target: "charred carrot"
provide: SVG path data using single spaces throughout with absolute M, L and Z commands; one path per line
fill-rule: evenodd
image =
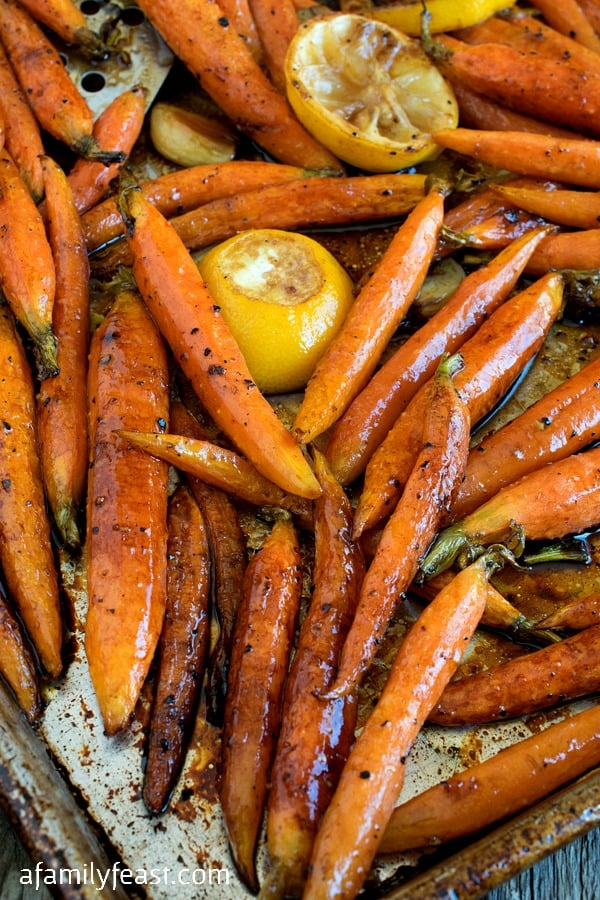
M 80 225 L 80 221 L 65 173 L 53 160 L 45 155 L 43 164 L 46 192 L 47 229 L 56 273 L 56 288 L 53 312 L 53 329 L 58 341 L 57 359 L 59 372 L 56 376 L 42 381 L 37 398 L 37 422 L 40 456 L 47 497 L 58 530 L 64 543 L 73 548 L 80 545 L 79 518 L 86 488 L 88 455 L 86 374 L 89 337 L 89 263 Z
M 333 168 L 339 172 L 343 170 L 339 161 L 307 132 L 294 115 L 286 99 L 268 79 L 244 42 L 218 4 L 209 0 L 170 0 L 164 3 L 153 0 L 142 0 L 140 7 L 176 55 L 191 71 L 205 90 L 238 128 L 259 144 L 271 156 L 281 162 L 318 169 Z M 185 17 L 186 25 L 185 31 L 180 28 L 181 17 Z
M 597 191 L 571 190 L 547 190 L 542 187 L 513 187 L 509 184 L 503 185 L 499 184 L 492 188 L 504 198 L 515 205 L 544 218 L 548 221 L 573 228 L 588 229 L 600 227 L 600 202 Z
M 299 22 L 296 10 L 292 0 L 249 0 L 249 6 L 261 44 L 267 70 L 273 83 L 282 93 L 286 93 L 286 79 L 284 70 L 285 58 L 288 45 L 298 28 Z
M 598 405 L 598 396 L 600 389 L 600 358 L 596 358 L 503 427 L 487 436 L 470 451 L 464 478 L 455 495 L 450 512 L 453 519 L 460 519 L 471 512 L 505 486 L 552 460 L 562 459 L 596 440 L 600 432 L 600 413 Z
M 280 519 L 275 524 L 261 548 L 252 558 L 246 571 L 244 593 L 236 623 L 224 722 L 221 803 L 233 859 L 241 879 L 251 890 L 258 891 L 254 857 L 267 795 L 267 779 L 277 739 L 284 685 L 289 665 L 289 657 L 300 604 L 302 579 L 300 550 L 294 526 L 289 519 Z
M 482 557 L 465 569 L 423 610 L 401 644 L 378 702 L 357 739 L 344 768 L 334 796 L 323 818 L 314 846 L 304 896 L 308 900 L 315 898 L 352 898 L 357 894 L 368 874 L 403 784 L 406 758 L 424 722 L 455 669 L 481 617 L 485 604 L 485 584 L 498 563 L 491 557 Z
M 554 628 L 560 629 L 565 628 L 579 630 L 593 626 L 600 623 L 600 594 L 595 593 L 574 600 L 560 607 L 556 611 L 537 622 L 536 627 L 541 629 Z
M 0 492 L 0 560 L 9 596 L 16 607 L 44 667 L 50 676 L 57 677 L 62 669 L 62 629 L 57 576 L 51 541 L 50 526 L 46 510 L 35 429 L 35 401 L 32 375 L 10 311 L 3 303 L 0 307 L 0 348 L 2 372 L 0 448 L 1 482 L 4 488 Z
M 587 18 L 578 0 L 563 0 L 558 4 L 544 0 L 535 0 L 533 6 L 542 13 L 546 23 L 561 33 L 578 42 L 596 53 L 600 53 L 600 39 L 596 33 L 593 26 Z
M 42 218 L 25 183 L 21 177 L 14 162 L 5 149 L 0 154 L 0 286 L 15 316 L 33 340 L 39 378 L 51 377 L 57 373 L 56 340 L 52 326 L 52 319 L 56 285 L 54 261 Z
M 447 686 L 428 718 L 433 722 L 449 725 L 460 725 L 514 718 L 597 692 L 600 687 L 600 678 L 597 662 L 600 645 L 600 627 L 593 626 L 559 642 L 512 659 L 487 670 L 460 679 Z
M 144 773 L 143 794 L 144 803 L 151 813 L 159 813 L 166 807 L 182 767 L 192 727 L 206 662 L 210 634 L 209 619 L 210 551 L 207 530 L 200 510 L 187 486 L 181 484 L 176 490 L 169 503 L 167 553 L 167 592 L 165 617 L 158 648 L 158 670 L 149 727 L 147 761 Z
M 80 7 L 71 0 L 20 0 L 21 4 L 38 23 L 46 27 L 68 44 L 74 45 L 91 54 L 101 56 L 106 49 L 101 39 L 90 29 L 87 20 Z
M 432 259 L 443 216 L 444 196 L 434 188 L 418 204 L 398 229 L 369 279 L 360 291 L 340 330 L 321 358 L 306 387 L 302 402 L 296 414 L 293 429 L 299 441 L 306 444 L 329 428 L 344 412 L 350 403 L 363 387 L 375 369 L 383 351 L 422 285 Z
M 463 473 L 468 451 L 470 420 L 467 408 L 458 395 L 453 379 L 462 364 L 460 356 L 456 355 L 443 360 L 436 371 L 428 397 L 428 406 L 422 427 L 419 452 L 399 503 L 383 530 L 375 555 L 369 566 L 362 584 L 353 622 L 343 647 L 337 676 L 330 692 L 339 695 L 353 691 L 374 657 L 394 612 L 419 569 L 419 564 L 438 530 L 442 516 Z
M 128 231 L 127 241 L 133 256 L 133 273 L 145 302 L 206 409 L 214 420 L 263 475 L 284 490 L 309 499 L 318 496 L 319 488 L 315 477 L 299 446 L 254 383 L 237 345 L 211 297 L 189 253 L 167 220 L 143 196 L 138 189 L 122 194 L 122 208 Z
M 334 426 L 327 445 L 326 454 L 335 474 L 343 484 L 349 484 L 361 474 L 373 453 L 418 388 L 432 376 L 443 352 L 455 353 L 463 342 L 473 336 L 478 327 L 510 294 L 531 255 L 546 233 L 539 230 L 527 234 L 513 242 L 490 262 L 465 277 L 452 296 L 436 314 L 401 346 L 376 372 Z
M 464 364 L 463 370 L 456 375 L 455 382 L 457 389 L 469 408 L 471 422 L 475 423 L 492 409 L 518 377 L 526 364 L 540 348 L 552 324 L 560 314 L 562 306 L 563 286 L 561 276 L 552 272 L 506 301 L 490 317 L 460 349 Z M 370 459 L 366 469 L 363 488 L 355 515 L 355 531 L 371 528 L 391 512 L 412 469 L 418 451 L 423 418 L 427 404 L 427 382 L 413 397 Z
M 40 128 L 27 101 L 25 92 L 21 88 L 3 48 L 0 43 L 0 107 L 3 117 L 5 129 L 5 147 L 17 166 L 19 173 L 27 185 L 33 198 L 36 203 L 42 199 L 44 190 L 42 170 L 40 160 L 45 151 L 41 136 Z
M 322 489 L 321 497 L 315 502 L 315 560 L 312 577 L 313 587 L 309 609 L 301 627 L 286 687 L 281 727 L 271 774 L 267 813 L 267 843 L 271 866 L 261 892 L 264 897 L 300 896 L 315 835 L 353 741 L 357 707 L 357 695 L 330 700 L 320 697 L 333 683 L 341 649 L 353 615 L 364 571 L 362 553 L 351 538 L 352 510 L 346 494 L 332 475 L 322 454 L 314 450 L 315 467 Z
M 600 763 L 600 706 L 594 706 L 550 725 L 542 731 L 501 750 L 483 762 L 457 773 L 397 806 L 392 814 L 379 848 L 381 853 L 402 852 L 414 848 L 432 847 L 476 832 L 493 823 L 509 817 L 526 808 Z
M 17 619 L 13 614 L 2 592 L 0 592 L 0 673 L 11 688 L 19 705 L 31 723 L 37 721 L 42 709 L 42 704 L 38 676 L 32 654 L 23 634 Z
M 134 708 L 155 651 L 163 621 L 166 598 L 167 481 L 168 465 L 126 444 L 114 433 L 120 428 L 135 425 L 157 430 L 168 426 L 168 377 L 166 352 L 161 338 L 137 292 L 121 290 L 106 318 L 92 336 L 88 384 L 90 411 L 90 463 L 87 499 L 87 535 L 89 607 L 85 627 L 85 647 L 93 686 L 107 733 L 113 734 L 125 727 Z
M 516 524 L 522 530 L 525 538 L 533 540 L 560 537 L 590 529 L 600 521 L 600 477 L 598 467 L 600 448 L 596 447 L 585 452 L 575 453 L 565 459 L 549 463 L 506 486 L 466 517 L 443 530 L 422 563 L 421 572 L 426 577 L 448 568 L 462 551 L 468 547 L 507 539 Z

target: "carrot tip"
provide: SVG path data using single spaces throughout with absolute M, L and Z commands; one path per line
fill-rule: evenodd
M 420 565 L 418 578 L 423 581 L 427 580 L 451 567 L 461 552 L 468 548 L 468 543 L 460 523 L 449 527 L 442 531 L 422 561 Z

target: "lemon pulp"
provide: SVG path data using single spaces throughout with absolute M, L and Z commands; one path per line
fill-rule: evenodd
M 339 329 L 353 301 L 353 283 L 346 271 L 330 252 L 315 240 L 304 235 L 272 229 L 258 229 L 242 232 L 207 251 L 197 264 L 210 292 L 238 343 L 254 380 L 261 391 L 267 394 L 283 393 L 303 389 L 324 351 Z

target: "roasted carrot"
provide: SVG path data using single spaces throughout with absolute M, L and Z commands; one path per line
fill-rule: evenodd
M 300 25 L 293 0 L 249 0 L 249 6 L 260 40 L 267 70 L 273 83 L 282 93 L 286 93 L 286 79 L 284 70 L 285 58 L 289 43 Z
M 362 584 L 353 622 L 343 647 L 337 676 L 330 692 L 340 695 L 350 692 L 357 686 L 375 655 L 393 614 L 419 569 L 419 563 L 439 529 L 440 521 L 463 474 L 468 451 L 470 420 L 467 408 L 458 395 L 453 379 L 462 364 L 461 356 L 457 355 L 442 360 L 434 377 L 420 437 L 420 449 L 398 505 L 384 528 L 374 557 L 369 566 Z
M 454 130 L 446 129 L 435 133 L 433 137 L 441 146 L 467 156 L 480 160 L 498 168 L 537 178 L 558 180 L 565 183 L 594 189 L 600 187 L 600 142 L 576 138 L 565 139 L 533 133 L 485 131 L 474 129 L 458 128 Z
M 361 289 L 339 332 L 324 353 L 308 383 L 294 422 L 294 431 L 299 441 L 306 444 L 328 429 L 344 412 L 375 370 L 384 349 L 421 287 L 431 262 L 443 216 L 444 198 L 438 190 L 432 189 L 418 204 L 398 229 L 369 279 Z
M 166 598 L 167 485 L 168 465 L 128 445 L 115 432 L 130 425 L 159 429 L 168 427 L 168 374 L 165 347 L 138 293 L 122 289 L 102 324 L 94 332 L 91 343 L 88 385 L 89 404 L 90 462 L 87 499 L 87 566 L 89 605 L 85 627 L 85 646 L 92 682 L 106 731 L 112 735 L 126 726 L 153 658 L 163 621 Z
M 302 579 L 300 549 L 294 527 L 290 519 L 278 519 L 260 550 L 252 558 L 246 571 L 244 593 L 235 628 L 223 736 L 221 803 L 233 859 L 242 881 L 255 893 L 258 889 L 254 857 L 267 795 L 267 781 L 278 733 L 284 686 L 301 597 Z
M 303 168 L 272 163 L 260 160 L 232 160 L 224 163 L 200 165 L 163 174 L 140 183 L 140 188 L 145 197 L 168 218 L 181 214 L 213 200 L 269 185 L 310 177 L 311 173 Z M 125 227 L 115 197 L 110 197 L 96 205 L 82 216 L 82 225 L 88 250 L 91 254 L 125 233 Z
M 509 184 L 500 184 L 493 187 L 502 197 L 517 206 L 554 223 L 572 228 L 589 229 L 600 227 L 600 199 L 597 191 L 572 190 L 547 190 L 542 187 L 514 187 Z
M 574 630 L 579 630 L 593 626 L 600 622 L 600 594 L 594 593 L 574 600 L 560 607 L 554 612 L 537 622 L 536 627 L 542 629 L 555 628 L 559 629 L 566 628 Z
M 218 727 L 222 725 L 234 626 L 243 591 L 243 576 L 247 561 L 245 538 L 240 525 L 237 507 L 229 495 L 198 478 L 188 474 L 188 484 L 202 512 L 209 535 L 212 557 L 212 597 L 213 613 L 218 625 L 218 634 L 213 643 L 208 661 L 204 688 L 205 694 L 205 713 L 208 721 Z M 171 402 L 171 425 L 187 436 L 203 439 L 203 431 L 197 420 L 186 408 L 180 400 Z
M 215 101 L 237 127 L 254 140 L 271 156 L 281 162 L 318 169 L 331 168 L 342 171 L 340 162 L 307 132 L 294 115 L 286 99 L 267 78 L 246 44 L 217 3 L 212 0 L 170 0 L 166 2 L 154 0 L 142 0 L 140 7 L 176 55 L 192 72 L 208 95 Z M 180 23 L 184 19 L 186 28 L 181 30 Z
M 90 29 L 87 20 L 80 7 L 72 0 L 20 0 L 20 3 L 38 23 L 49 29 L 66 43 L 74 45 L 91 54 L 101 56 L 106 49 L 101 39 Z
M 315 559 L 312 576 L 313 588 L 308 612 L 302 624 L 286 687 L 281 727 L 271 774 L 267 813 L 267 843 L 271 866 L 261 892 L 264 898 L 300 896 L 314 839 L 320 819 L 330 799 L 353 741 L 357 710 L 357 695 L 329 700 L 320 697 L 333 682 L 343 642 L 350 626 L 364 572 L 364 562 L 361 551 L 351 538 L 352 508 L 344 491 L 332 475 L 323 456 L 314 449 L 315 468 L 322 488 L 322 495 L 315 503 Z
M 461 232 L 451 232 L 444 228 L 441 233 L 441 241 L 447 249 L 472 248 L 480 250 L 496 252 L 505 247 L 511 242 L 532 231 L 550 225 L 544 219 L 519 208 L 511 207 L 467 228 Z
M 527 264 L 526 273 L 537 277 L 542 273 L 551 270 L 560 270 L 569 269 L 581 271 L 596 269 L 600 251 L 600 230 L 596 227 L 587 230 L 569 231 L 548 235 L 535 251 Z
M 315 898 L 354 898 L 365 880 L 378 849 L 403 783 L 406 758 L 424 722 L 456 668 L 481 617 L 485 604 L 485 587 L 488 578 L 498 565 L 493 557 L 482 557 L 462 571 L 421 613 L 401 644 L 379 699 L 356 741 L 344 768 L 334 796 L 323 818 L 314 846 L 304 896 L 308 900 Z
M 283 489 L 309 499 L 318 496 L 319 488 L 315 477 L 299 446 L 254 383 L 237 345 L 205 286 L 193 261 L 177 234 L 162 214 L 145 199 L 138 189 L 122 194 L 122 209 L 128 228 L 127 240 L 134 258 L 133 273 L 146 304 L 203 404 L 214 420 L 263 475 Z
M 561 703 L 597 692 L 600 687 L 600 675 L 597 664 L 600 641 L 600 627 L 593 626 L 559 642 L 501 663 L 490 669 L 460 679 L 447 686 L 429 717 L 432 722 L 449 725 L 459 725 L 508 719 L 529 714 Z
M 600 53 L 600 39 L 585 14 L 578 0 L 561 0 L 560 5 L 548 0 L 534 0 L 533 6 L 542 13 L 546 22 L 558 31 L 585 46 L 596 53 Z
M 54 261 L 42 218 L 27 187 L 9 153 L 5 150 L 0 153 L 0 286 L 15 316 L 32 338 L 40 379 L 57 373 L 56 340 L 52 326 L 52 319 L 56 285 Z
M 33 378 L 10 311 L 3 303 L 0 307 L 0 353 L 2 376 L 2 389 L 0 393 L 0 461 L 2 490 L 0 494 L 0 560 L 9 596 L 16 607 L 44 668 L 51 677 L 57 677 L 61 671 L 62 627 L 57 576 L 51 541 L 50 526 L 46 510 L 35 428 L 35 403 Z
M 147 761 L 144 773 L 143 794 L 144 803 L 151 813 L 159 813 L 166 807 L 181 771 L 191 733 L 206 662 L 210 635 L 209 604 L 211 569 L 208 533 L 200 510 L 187 486 L 180 484 L 169 502 L 167 522 L 168 526 L 167 555 L 167 592 L 165 617 L 158 648 L 158 670 L 149 727 Z
M 551 272 L 501 305 L 460 349 L 465 366 L 455 379 L 456 388 L 468 406 L 472 424 L 476 423 L 493 408 L 519 376 L 525 365 L 540 348 L 552 324 L 561 313 L 563 293 L 562 278 Z M 427 382 L 413 397 L 370 459 L 365 472 L 365 478 L 355 515 L 355 531 L 369 529 L 392 511 L 413 466 L 419 448 L 423 417 L 427 406 Z
M 43 156 L 46 202 L 47 228 L 56 274 L 56 288 L 53 312 L 53 329 L 58 341 L 57 362 L 60 371 L 56 376 L 42 380 L 37 397 L 37 424 L 41 464 L 48 502 L 61 538 L 70 548 L 80 545 L 79 518 L 86 488 L 88 455 L 86 378 L 89 341 L 89 264 L 78 215 L 65 173 L 50 157 Z
M 0 45 L 0 109 L 3 116 L 5 131 L 5 148 L 16 163 L 19 173 L 27 185 L 35 202 L 41 200 L 44 191 L 42 170 L 40 160 L 45 151 L 41 136 L 40 128 L 23 91 L 18 83 L 11 65 L 1 44 Z
M 600 522 L 600 477 L 598 467 L 600 448 L 596 447 L 587 451 L 573 454 L 565 459 L 549 463 L 506 486 L 465 518 L 443 530 L 421 564 L 422 576 L 427 577 L 449 567 L 461 552 L 469 547 L 507 539 L 516 525 L 522 530 L 525 538 L 534 540 L 560 537 L 590 529 Z
M 600 33 L 600 8 L 595 0 L 579 0 L 579 3 L 584 13 L 594 28 L 597 33 Z
M 349 484 L 361 474 L 374 451 L 419 387 L 431 377 L 444 352 L 454 353 L 466 339 L 470 338 L 481 324 L 510 294 L 532 253 L 546 232 L 538 230 L 514 241 L 487 264 L 465 277 L 451 297 L 437 313 L 394 352 L 372 377 L 333 428 L 327 446 L 326 455 L 336 476 L 344 484 Z
M 263 61 L 263 50 L 254 20 L 249 5 L 249 0 L 219 0 L 219 4 L 232 25 L 240 36 L 248 46 L 252 55 L 257 62 L 262 65 Z
M 319 226 L 356 223 L 398 218 L 412 210 L 423 197 L 425 186 L 425 175 L 400 173 L 383 176 L 326 177 L 295 180 L 289 183 L 269 186 L 218 199 L 169 220 L 188 250 L 197 250 L 227 238 L 241 231 L 253 228 L 311 229 Z M 116 244 L 100 261 L 104 270 L 112 271 L 116 265 L 130 263 L 130 257 L 122 252 L 122 245 Z
M 19 705 L 32 724 L 38 719 L 42 709 L 42 703 L 38 675 L 32 653 L 17 619 L 13 613 L 2 592 L 0 590 L 0 673 L 12 690 Z
M 598 764 L 600 760 L 600 706 L 595 706 L 577 713 L 503 749 L 482 762 L 457 773 L 397 806 L 390 819 L 379 849 L 381 853 L 403 852 L 409 849 L 430 847 L 474 833 L 493 823 L 507 818 L 528 807 Z
M 527 473 L 539 468 L 552 460 L 562 459 L 596 440 L 600 432 L 600 411 L 598 400 L 600 389 L 600 358 L 596 358 L 501 428 L 489 434 L 470 451 L 464 478 L 455 495 L 450 511 L 451 518 L 460 519 L 471 512 L 501 489 Z

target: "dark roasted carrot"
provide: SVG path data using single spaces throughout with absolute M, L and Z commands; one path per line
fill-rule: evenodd
M 461 519 L 502 488 L 550 461 L 564 458 L 596 440 L 600 432 L 600 407 L 598 400 L 600 389 L 600 358 L 596 358 L 503 427 L 487 436 L 470 451 L 464 478 L 455 495 L 450 512 L 453 519 Z
M 294 527 L 290 519 L 280 519 L 275 524 L 261 548 L 252 558 L 246 571 L 244 594 L 236 623 L 226 704 L 223 740 L 221 803 L 233 859 L 242 881 L 255 893 L 258 888 L 254 857 L 267 795 L 267 781 L 278 733 L 284 686 L 301 597 L 302 579 L 300 549 Z
M 285 60 L 288 45 L 298 28 L 299 22 L 296 10 L 292 0 L 249 0 L 249 6 L 257 31 L 260 41 L 267 70 L 273 83 L 282 93 L 286 93 Z
M 398 229 L 370 277 L 358 294 L 340 330 L 321 358 L 307 385 L 294 422 L 294 431 L 299 441 L 306 444 L 329 428 L 344 412 L 375 370 L 383 351 L 422 285 L 432 259 L 443 216 L 444 201 L 442 193 L 433 188 L 418 204 Z
M 361 474 L 374 451 L 419 387 L 430 377 L 444 352 L 454 353 L 463 342 L 472 336 L 480 325 L 506 298 L 514 287 L 530 256 L 546 232 L 538 230 L 514 241 L 491 261 L 466 277 L 438 313 L 419 329 L 379 368 L 333 428 L 327 446 L 326 455 L 335 474 L 343 484 L 349 484 Z
M 320 697 L 333 683 L 342 645 L 351 622 L 364 572 L 364 563 L 361 551 L 351 538 L 352 508 L 344 491 L 332 475 L 322 454 L 314 450 L 315 467 L 322 489 L 321 497 L 315 503 L 315 559 L 312 578 L 313 588 L 309 609 L 301 627 L 286 687 L 281 728 L 272 769 L 267 811 L 267 843 L 271 866 L 261 892 L 265 898 L 300 896 L 314 839 L 320 819 L 331 797 L 353 740 L 357 709 L 357 695 L 329 700 Z
M 133 273 L 145 302 L 206 409 L 215 421 L 264 476 L 285 490 L 310 499 L 318 496 L 319 488 L 315 477 L 299 446 L 253 382 L 241 352 L 206 288 L 194 262 L 176 233 L 162 214 L 145 199 L 138 189 L 123 194 L 122 205 L 128 228 L 128 243 L 134 258 Z
M 514 187 L 509 184 L 499 184 L 492 188 L 504 198 L 515 205 L 557 224 L 573 228 L 588 229 L 600 227 L 600 202 L 598 192 L 579 190 L 548 190 L 541 187 Z
M 38 23 L 49 29 L 66 43 L 77 46 L 88 53 L 101 56 L 106 49 L 101 39 L 89 27 L 88 22 L 79 5 L 71 0 L 20 0 L 21 4 Z
M 2 592 L 0 590 L 0 673 L 12 690 L 19 705 L 32 724 L 38 719 L 42 710 L 42 703 L 38 676 L 33 656 L 18 621 L 8 604 Z
M 542 629 L 555 628 L 559 629 L 566 628 L 576 630 L 587 628 L 600 623 L 600 594 L 594 593 L 574 600 L 560 607 L 554 612 L 537 622 L 536 627 Z
M 237 127 L 258 143 L 271 156 L 281 162 L 318 169 L 331 167 L 341 173 L 342 167 L 338 160 L 305 130 L 293 113 L 286 99 L 267 78 L 246 44 L 217 4 L 211 0 L 171 0 L 167 1 L 143 0 L 139 5 L 179 59 L 190 69 L 205 90 L 227 115 Z M 179 26 L 183 16 L 187 25 L 183 31 Z
M 460 349 L 465 368 L 455 377 L 456 387 L 468 407 L 473 425 L 491 410 L 516 380 L 526 364 L 540 348 L 552 324 L 560 314 L 562 308 L 563 286 L 561 276 L 551 272 L 501 305 Z M 418 450 L 424 413 L 427 406 L 427 383 L 416 393 L 372 456 L 365 471 L 365 479 L 355 515 L 355 529 L 369 529 L 391 512 L 413 467 Z
M 600 689 L 600 675 L 597 662 L 600 645 L 600 627 L 593 626 L 559 642 L 512 659 L 487 670 L 460 679 L 447 686 L 428 718 L 433 722 L 449 725 L 459 725 L 513 718 L 551 707 L 563 702 L 595 693 Z
M 41 200 L 44 191 L 42 170 L 40 160 L 45 151 L 38 123 L 16 78 L 11 65 L 1 44 L 0 45 L 0 107 L 3 117 L 5 129 L 5 147 L 15 162 L 21 176 L 27 185 L 35 202 Z
M 72 548 L 80 544 L 79 518 L 86 488 L 88 455 L 86 378 L 89 341 L 89 264 L 78 215 L 65 173 L 53 160 L 45 155 L 43 159 L 48 233 L 56 275 L 56 288 L 53 312 L 53 329 L 58 341 L 57 361 L 60 373 L 41 382 L 37 398 L 37 424 L 40 454 L 47 497 L 57 527 L 63 541 Z
M 168 511 L 167 570 L 167 592 L 165 617 L 158 647 L 158 664 L 155 690 L 149 724 L 147 762 L 144 773 L 143 792 L 144 803 L 151 813 L 158 813 L 165 809 L 181 771 L 192 729 L 207 656 L 210 635 L 209 602 L 211 570 L 209 540 L 202 514 L 187 486 L 181 483 L 171 498 Z
M 414 848 L 432 847 L 476 832 L 493 823 L 509 817 L 526 808 L 600 763 L 600 706 L 594 706 L 552 724 L 538 733 L 501 750 L 484 761 L 457 773 L 397 806 L 392 814 L 379 848 L 381 853 L 402 852 Z
M 44 667 L 50 676 L 57 677 L 62 669 L 61 651 L 63 630 L 61 619 L 57 576 L 51 541 L 50 526 L 46 510 L 35 428 L 35 404 L 33 378 L 10 311 L 3 303 L 0 307 L 0 353 L 2 376 L 2 389 L 0 393 L 0 477 L 3 488 L 0 492 L 0 560 L 8 592 L 21 618 Z
M 481 617 L 485 604 L 485 587 L 488 577 L 497 565 L 494 559 L 482 557 L 465 569 L 423 610 L 401 644 L 380 697 L 355 743 L 343 771 L 334 796 L 323 818 L 315 843 L 304 894 L 304 898 L 353 898 L 365 880 L 378 849 L 403 783 L 406 759 L 414 741 L 437 699 L 454 672 Z
M 33 339 L 39 378 L 55 375 L 57 370 L 56 341 L 52 326 L 52 319 L 56 285 L 54 261 L 42 218 L 25 183 L 21 177 L 14 162 L 5 149 L 0 154 L 0 286 L 15 316 Z
M 421 565 L 421 573 L 426 577 L 448 568 L 462 551 L 473 545 L 479 545 L 507 539 L 516 526 L 522 529 L 525 538 L 533 540 L 560 537 L 590 529 L 600 522 L 600 476 L 598 466 L 600 448 L 596 447 L 585 452 L 573 454 L 565 459 L 549 463 L 506 486 L 466 517 L 442 531 Z
M 419 569 L 419 563 L 438 530 L 441 519 L 462 476 L 466 462 L 470 430 L 470 420 L 467 408 L 458 395 L 453 379 L 462 364 L 461 356 L 456 355 L 441 361 L 433 380 L 420 437 L 420 449 L 398 505 L 386 525 L 362 584 L 353 622 L 343 647 L 338 673 L 331 691 L 337 695 L 350 692 L 357 686 L 376 653 L 394 612 Z
M 107 733 L 113 734 L 125 727 L 133 711 L 155 651 L 163 621 L 166 598 L 167 481 L 168 465 L 128 445 L 115 433 L 118 429 L 133 425 L 159 430 L 168 426 L 168 372 L 164 344 L 138 293 L 124 290 L 119 293 L 112 308 L 92 337 L 88 385 L 90 412 L 90 463 L 87 499 L 87 535 L 89 607 L 85 627 L 85 646 L 92 682 Z

